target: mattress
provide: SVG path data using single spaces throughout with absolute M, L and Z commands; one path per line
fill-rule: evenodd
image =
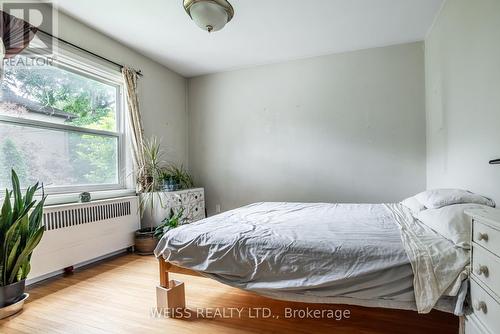
M 171 230 L 162 237 L 155 251 L 155 255 L 179 266 L 195 270 L 222 283 L 274 298 L 295 301 L 323 303 L 336 303 L 418 310 L 424 313 L 430 311 L 440 299 L 444 309 L 448 311 L 454 308 L 463 277 L 461 276 L 468 261 L 468 254 L 457 249 L 448 241 L 418 223 L 404 207 L 394 204 L 269 203 L 256 203 Z M 436 273 L 433 266 L 440 261 L 454 262 L 441 266 Z

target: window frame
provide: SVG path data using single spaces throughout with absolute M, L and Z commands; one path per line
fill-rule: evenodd
M 49 130 L 71 132 L 79 134 L 88 134 L 103 137 L 116 138 L 117 146 L 117 183 L 111 184 L 90 184 L 78 185 L 50 186 L 45 189 L 46 193 L 52 195 L 78 193 L 83 191 L 93 192 L 119 190 L 123 190 L 127 189 L 128 182 L 127 181 L 129 169 L 128 158 L 126 150 L 127 146 L 126 141 L 126 106 L 124 92 L 124 82 L 120 71 L 114 66 L 105 65 L 97 60 L 69 48 L 63 48 L 59 47 L 52 57 L 52 66 L 116 88 L 116 95 L 115 120 L 116 124 L 115 131 L 102 130 L 87 128 L 64 124 L 60 124 L 37 120 L 33 120 L 20 117 L 0 115 L 0 123 L 17 126 L 24 126 Z M 42 54 L 37 57 L 47 57 Z

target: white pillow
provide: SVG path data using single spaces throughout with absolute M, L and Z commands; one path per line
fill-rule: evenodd
M 419 213 L 421 211 L 425 210 L 426 208 L 423 204 L 418 201 L 415 197 L 409 197 L 401 202 L 401 204 L 409 209 L 414 215 Z
M 473 193 L 465 190 L 455 189 L 435 189 L 426 191 L 425 191 L 416 195 L 415 198 L 426 207 L 429 209 L 435 209 L 443 207 L 448 205 L 459 204 L 464 204 L 468 203 L 475 204 L 479 204 L 488 206 L 495 207 L 495 202 L 488 198 Z
M 483 208 L 486 206 L 475 204 L 455 204 L 436 209 L 428 209 L 417 214 L 416 218 L 424 224 L 447 239 L 453 242 L 456 246 L 461 247 L 466 249 L 470 249 L 471 228 L 471 218 L 465 214 L 463 210 L 475 208 Z

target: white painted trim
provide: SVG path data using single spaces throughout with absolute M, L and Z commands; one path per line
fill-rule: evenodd
M 65 203 L 49 205 L 44 206 L 47 208 L 54 209 L 66 209 L 77 206 L 82 206 L 89 205 L 91 206 L 100 204 L 105 203 L 111 203 L 115 201 L 123 201 L 133 199 L 138 197 L 136 196 L 129 196 L 125 197 L 123 196 L 121 197 L 111 198 L 96 200 L 90 201 L 92 202 L 80 203 L 81 202 L 75 203 Z
M 443 0 L 443 1 L 433 20 L 433 21 L 426 33 L 424 41 L 426 41 L 440 17 L 443 10 L 447 2 L 447 0 Z
M 120 134 L 117 132 L 108 131 L 104 130 L 97 130 L 89 128 L 79 127 L 71 125 L 54 123 L 50 122 L 29 119 L 27 118 L 16 117 L 10 116 L 0 115 L 0 121 L 13 124 L 20 126 L 27 126 L 45 129 L 64 131 L 71 132 L 86 134 L 90 134 L 98 136 L 104 136 L 108 137 L 119 138 Z
M 96 201 L 112 199 L 123 199 L 132 196 L 136 196 L 136 191 L 133 189 L 117 189 L 119 190 L 100 191 L 90 192 L 92 200 L 90 203 L 95 203 Z M 46 206 L 64 205 L 73 204 L 79 204 L 79 193 L 73 193 L 61 194 L 48 195 L 46 202 Z
M 135 189 L 126 188 L 122 189 L 116 189 L 93 191 L 90 192 L 91 196 L 91 202 L 89 203 L 94 203 L 95 201 L 111 199 L 121 199 L 133 196 L 137 196 Z M 61 205 L 66 204 L 81 204 L 79 201 L 79 197 L 80 193 L 74 192 L 69 192 L 67 193 L 58 193 L 52 194 L 46 192 L 47 198 L 45 202 L 45 206 Z M 39 192 L 33 199 L 39 200 L 41 199 L 41 195 Z M 0 202 L 3 202 L 4 197 L 4 193 L 0 192 Z M 82 191 L 86 191 L 83 188 Z

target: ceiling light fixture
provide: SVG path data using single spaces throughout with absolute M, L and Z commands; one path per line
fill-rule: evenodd
M 187 13 L 200 28 L 209 32 L 220 30 L 234 17 L 234 10 L 231 4 L 225 0 L 183 0 L 183 5 Z

